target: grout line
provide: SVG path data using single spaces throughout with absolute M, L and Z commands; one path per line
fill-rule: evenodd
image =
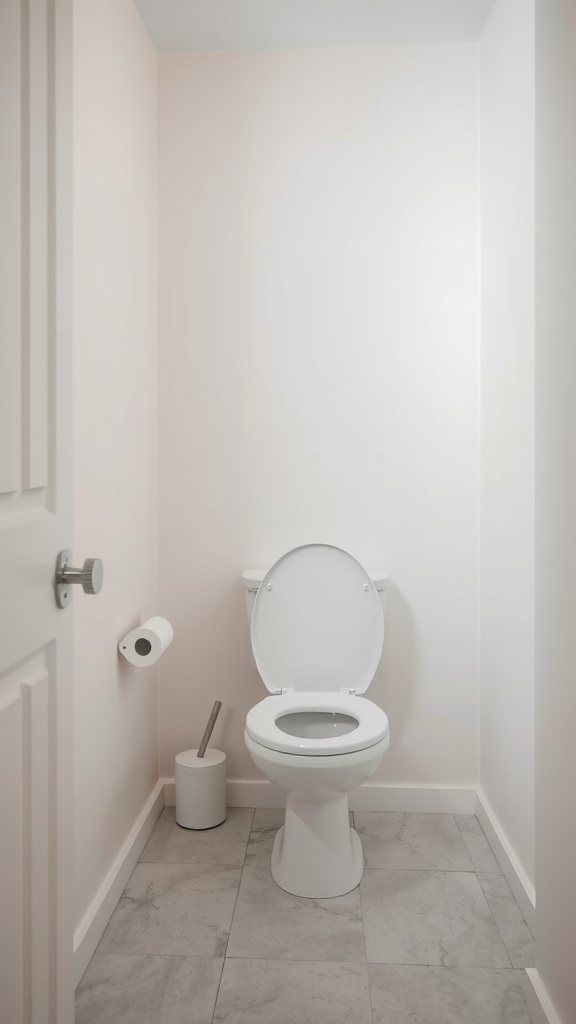
M 467 970 L 502 971 L 513 973 L 526 971 L 526 968 L 484 966 L 475 964 L 448 965 L 432 963 L 422 963 L 391 961 L 304 959 L 290 959 L 283 957 L 257 957 L 235 956 L 231 957 L 215 956 L 204 956 L 196 954 L 115 952 L 111 951 L 101 952 L 97 951 L 93 956 L 112 956 L 145 958 L 152 957 L 188 960 L 209 960 L 222 961 L 222 966 L 228 958 L 235 961 L 241 960 L 246 962 L 255 961 L 268 961 L 286 964 L 293 963 L 314 963 L 349 964 L 353 966 L 367 966 L 430 968 L 451 971 Z
M 478 870 L 476 873 L 477 880 L 490 913 L 496 927 L 497 932 L 500 937 L 503 946 L 513 971 L 515 969 L 512 963 L 511 956 L 508 947 L 491 907 L 485 892 L 478 877 Z
M 364 946 L 364 954 L 368 974 L 368 962 L 365 927 L 364 922 L 364 913 L 362 899 L 362 894 L 361 885 L 362 879 L 366 870 L 366 863 L 364 859 L 364 865 L 363 874 L 358 887 L 358 893 L 360 912 L 362 931 Z M 370 984 L 369 987 L 369 994 L 371 1010 L 373 1017 L 373 1011 L 370 990 Z
M 470 868 L 432 867 L 392 866 L 373 867 L 366 865 L 364 871 L 379 871 L 430 872 L 448 874 L 478 874 L 478 870 L 474 867 Z M 482 871 L 483 874 L 502 874 L 495 872 L 488 872 Z
M 248 847 L 253 828 L 255 813 L 255 808 L 252 808 L 252 815 L 244 852 L 244 856 L 242 862 L 235 901 L 230 921 L 230 925 L 226 942 L 226 945 L 222 962 L 222 966 L 215 996 L 211 1018 L 211 1022 L 213 1022 L 222 981 L 227 956 L 227 952 L 237 904 Z
M 243 872 L 245 864 L 248 846 L 252 832 L 255 813 L 255 807 L 252 810 L 252 817 L 244 851 L 244 855 L 240 869 L 240 875 L 233 910 L 230 921 L 230 927 L 228 932 L 224 954 L 224 958 L 226 958 L 232 928 L 241 885 Z
M 174 958 L 193 960 L 224 960 L 223 955 L 216 956 L 206 954 L 172 953 L 164 952 L 160 953 L 152 952 L 142 952 L 109 950 L 102 951 L 96 950 L 93 956 L 104 956 L 143 957 L 151 957 Z
M 365 865 L 364 871 L 402 871 L 439 872 L 449 874 L 478 874 L 474 867 L 470 868 L 436 867 L 424 867 L 402 866 L 397 865 L 393 866 L 386 865 L 381 867 L 376 867 Z
M 409 963 L 385 961 L 367 961 L 367 967 L 405 967 L 433 969 L 444 971 L 467 971 L 472 970 L 498 972 L 496 973 L 506 972 L 510 974 L 516 974 L 516 972 L 524 969 L 504 966 L 499 967 L 489 966 L 484 966 L 476 964 L 456 965 L 450 965 L 426 963 Z M 521 986 L 520 982 L 516 982 Z
M 514 975 L 518 971 L 525 970 L 524 968 L 484 966 L 475 964 L 448 965 L 433 963 L 422 963 L 391 961 L 334 960 L 316 959 L 290 959 L 283 957 L 257 957 L 235 956 L 226 958 L 236 961 L 259 961 L 274 962 L 284 964 L 294 963 L 339 964 L 345 964 L 358 967 L 368 967 L 372 966 L 393 967 L 431 968 L 449 971 L 472 970 L 500 972 L 504 971 Z
M 214 1003 L 210 1019 L 212 1023 L 213 1022 L 222 980 L 224 968 L 226 960 L 224 956 L 222 959 L 222 965 L 214 1000 Z
M 452 971 L 465 970 L 504 971 L 513 973 L 526 971 L 526 968 L 485 966 L 474 964 L 447 965 L 441 964 L 392 961 L 343 960 L 308 959 L 277 957 L 258 957 L 236 956 L 229 957 L 174 953 L 145 953 L 125 952 L 111 950 L 103 952 L 97 951 L 93 956 L 112 956 L 144 958 L 148 957 L 171 958 L 186 960 L 221 960 L 223 965 L 226 959 L 248 961 L 266 961 L 282 963 L 317 963 L 348 964 L 355 966 L 413 967 L 417 968 L 421 967 Z

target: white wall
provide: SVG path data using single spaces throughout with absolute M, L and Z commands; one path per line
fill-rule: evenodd
M 481 507 L 480 708 L 480 784 L 484 794 L 532 885 L 534 879 L 534 222 L 534 0 L 499 0 L 488 22 L 480 45 L 481 101 Z
M 74 116 L 75 369 L 74 374 L 75 514 L 74 559 L 97 555 L 104 560 L 104 587 L 98 598 L 74 594 L 75 648 L 75 810 L 76 920 L 78 924 L 158 778 L 157 697 L 154 671 L 139 672 L 118 660 L 116 644 L 124 632 L 157 609 L 156 291 L 156 55 L 130 0 L 76 0 L 74 38 L 75 107 Z
M 574 736 L 576 717 L 575 656 L 576 572 L 576 404 L 573 391 L 576 378 L 576 290 L 574 276 L 576 260 L 576 7 L 571 0 L 537 0 L 536 7 L 536 438 L 536 666 L 537 947 L 537 969 L 563 1024 L 576 1021 L 576 972 L 573 965 L 576 946 L 576 887 L 574 881 L 576 838 L 574 791 L 576 776 L 576 746 Z
M 160 58 L 159 86 L 159 237 L 161 608 L 173 619 L 177 637 L 161 665 L 161 768 L 171 776 L 175 753 L 198 742 L 214 697 L 225 702 L 215 739 L 228 751 L 231 778 L 259 778 L 243 746 L 245 712 L 266 694 L 252 666 L 240 572 L 250 564 L 267 564 L 296 544 L 318 539 L 346 546 L 367 564 L 387 566 L 393 577 L 384 668 L 369 692 L 391 717 L 392 742 L 379 776 L 393 783 L 475 784 L 477 774 L 478 284 L 477 47 L 464 45 L 420 48 L 267 52 Z

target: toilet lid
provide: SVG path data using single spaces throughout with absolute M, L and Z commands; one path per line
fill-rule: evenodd
M 369 687 L 377 668 L 383 647 L 383 615 L 379 596 L 367 572 L 354 557 L 342 549 L 327 544 L 313 544 L 296 548 L 279 559 L 266 574 L 257 592 L 253 609 L 251 631 L 252 645 L 257 668 L 268 690 L 325 691 L 353 690 L 361 694 Z

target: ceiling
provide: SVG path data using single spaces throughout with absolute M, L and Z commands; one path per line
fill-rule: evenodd
M 306 47 L 331 47 L 450 43 L 477 41 L 496 0 L 134 0 L 138 10 L 159 53 L 183 53 Z

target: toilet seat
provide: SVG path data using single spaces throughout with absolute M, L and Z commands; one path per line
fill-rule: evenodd
M 364 694 L 374 677 L 382 652 L 384 632 L 383 614 L 380 598 L 368 573 L 354 557 L 343 549 L 328 544 L 310 544 L 293 549 L 279 559 L 266 574 L 256 594 L 251 623 L 251 637 L 254 656 L 260 676 L 270 693 L 280 694 L 286 690 L 335 693 L 346 690 Z
M 270 749 L 285 753 L 312 756 L 323 756 L 354 752 L 369 748 L 387 737 L 389 733 L 389 723 L 384 711 L 368 699 L 348 693 L 320 692 L 297 692 L 293 691 L 265 698 L 249 711 L 246 720 L 246 733 L 255 742 Z M 311 711 L 348 715 L 357 720 L 359 726 L 346 734 L 317 739 L 287 734 L 278 727 L 277 720 L 286 715 Z

